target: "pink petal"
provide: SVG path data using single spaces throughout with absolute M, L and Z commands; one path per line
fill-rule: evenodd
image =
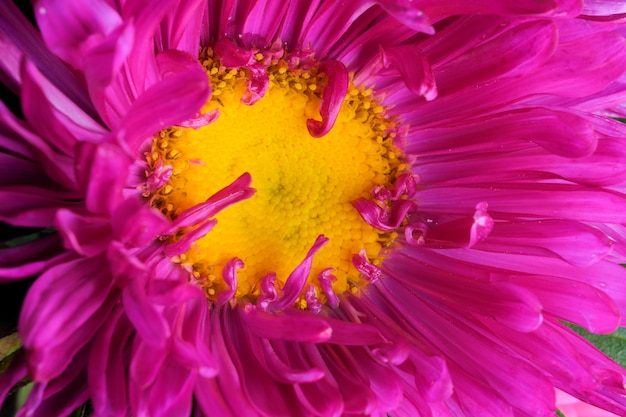
M 262 338 L 319 343 L 329 340 L 332 335 L 332 327 L 321 318 L 311 315 L 304 317 L 296 317 L 265 313 L 251 306 L 242 313 L 242 320 L 251 333 Z
M 434 75 L 431 67 L 425 55 L 416 47 L 412 45 L 404 45 L 385 49 L 381 45 L 380 50 L 381 58 L 385 67 L 392 65 L 399 71 L 408 88 L 414 93 L 425 98 L 429 102 L 437 97 L 437 87 Z
M 107 275 L 103 272 L 103 259 L 84 259 L 55 266 L 40 276 L 29 290 L 20 314 L 19 327 L 28 356 L 29 368 L 34 378 L 39 381 L 47 381 L 59 375 L 71 361 L 73 356 L 89 341 L 107 316 L 112 304 L 112 298 L 108 296 L 110 282 Z
M 422 266 L 418 270 L 418 263 L 398 255 L 385 261 L 385 271 L 396 280 L 406 285 L 443 302 L 448 305 L 464 309 L 471 305 L 472 313 L 498 322 L 522 332 L 529 332 L 535 330 L 541 325 L 543 318 L 541 313 L 542 307 L 536 296 L 531 292 L 521 287 L 504 283 L 486 283 L 452 275 L 446 271 L 439 271 L 434 268 Z M 419 278 L 422 276 L 430 277 L 427 279 Z
M 123 23 L 121 16 L 106 1 L 96 0 L 86 7 L 79 1 L 66 1 L 62 3 L 48 0 L 40 0 L 36 9 L 37 23 L 51 51 L 77 69 L 82 69 L 84 65 L 84 58 L 91 48 L 100 42 Z
M 312 265 L 314 255 L 328 242 L 328 238 L 322 235 L 319 235 L 313 245 L 309 250 L 303 261 L 296 267 L 286 280 L 281 296 L 276 300 L 269 303 L 267 308 L 271 310 L 280 310 L 292 306 L 304 288 L 304 286 L 309 276 Z
M 531 290 L 538 298 L 542 304 L 544 309 L 559 318 L 582 326 L 594 333 L 612 333 L 620 325 L 621 315 L 616 303 L 604 292 L 584 282 L 568 279 L 554 277 L 532 276 L 511 276 L 508 280 Z
M 67 261 L 75 255 L 65 252 L 59 245 L 60 241 L 58 235 L 42 236 L 29 243 L 10 248 L 0 249 L 0 281 L 4 282 L 8 282 L 14 279 L 26 278 L 34 276 L 48 269 L 54 265 Z
M 550 251 L 556 254 L 574 266 L 585 267 L 599 261 L 610 253 L 613 244 L 609 237 L 595 228 L 576 222 L 553 220 L 543 220 L 545 221 L 529 222 L 503 223 L 499 224 L 490 237 L 489 241 L 480 247 L 489 250 L 494 244 L 498 245 L 497 251 L 502 251 L 505 246 L 508 252 L 531 254 L 545 254 Z
M 220 211 L 233 204 L 248 198 L 254 194 L 255 190 L 249 187 L 252 179 L 249 173 L 244 173 L 230 184 L 217 192 L 204 202 L 197 205 L 183 212 L 173 223 L 172 234 L 178 228 L 184 228 L 197 225 L 216 215 Z
M 137 98 L 123 118 L 121 125 L 117 129 L 117 136 L 120 141 L 135 152 L 143 141 L 155 134 L 159 131 L 173 125 L 179 125 L 184 121 L 193 117 L 207 101 L 210 91 L 207 77 L 202 67 L 195 58 L 185 53 L 173 50 L 160 53 L 157 57 L 157 62 L 162 72 L 163 79 L 153 85 Z M 165 101 L 162 97 L 170 97 L 171 99 Z
M 436 71 L 436 80 L 443 95 L 453 91 L 469 88 L 503 77 L 520 77 L 541 66 L 551 57 L 557 45 L 558 34 L 556 25 L 549 21 L 535 21 L 521 24 L 482 44 L 471 49 L 466 53 L 447 63 Z
M 323 92 L 321 104 L 320 113 L 322 120 L 320 121 L 312 119 L 307 120 L 307 127 L 311 136 L 318 138 L 323 136 L 331 130 L 335 122 L 348 89 L 349 77 L 346 67 L 340 61 L 322 61 L 319 66 L 319 70 L 327 76 L 328 80 Z
M 111 214 L 124 200 L 122 192 L 126 181 L 131 161 L 118 147 L 108 143 L 103 143 L 99 145 L 94 145 L 86 143 L 81 143 L 78 148 L 77 174 L 81 183 L 86 189 L 86 207 L 90 212 L 100 214 Z
M 88 378 L 92 402 L 96 413 L 116 417 L 124 417 L 127 411 L 128 403 L 126 388 L 126 377 L 124 353 L 125 347 L 132 335 L 132 328 L 123 313 L 118 307 L 108 319 L 104 329 L 96 336 L 90 353 L 88 365 Z
M 324 377 L 324 373 L 322 370 L 312 367 L 305 369 L 297 369 L 284 362 L 290 357 L 283 358 L 279 355 L 270 342 L 266 339 L 254 339 L 250 341 L 251 349 L 259 363 L 263 368 L 271 377 L 280 382 L 290 384 L 309 383 L 318 381 Z
M 22 51 L 27 59 L 33 62 L 40 70 L 45 70 L 47 78 L 74 103 L 97 121 L 98 116 L 82 84 L 77 78 L 58 57 L 51 52 L 41 39 L 41 35 L 23 15 L 13 2 L 9 2 L 0 9 L 0 31 L 4 32 L 3 41 L 7 42 L 7 50 L 8 58 L 2 64 L 6 65 L 12 61 L 9 71 L 15 80 L 20 83 L 19 77 L 16 77 L 20 61 L 16 61 L 16 56 L 8 53 L 15 50 Z
M 105 251 L 109 243 L 111 231 L 108 222 L 103 218 L 81 215 L 66 209 L 60 209 L 56 215 L 56 226 L 62 238 L 66 248 L 70 248 L 82 255 L 90 257 L 96 255 Z
M 122 292 L 122 301 L 125 310 L 131 322 L 136 329 L 139 335 L 149 344 L 153 346 L 156 350 L 163 347 L 170 336 L 170 330 L 166 322 L 158 310 L 150 301 L 146 294 L 144 289 L 139 287 L 138 283 L 131 282 L 125 286 Z

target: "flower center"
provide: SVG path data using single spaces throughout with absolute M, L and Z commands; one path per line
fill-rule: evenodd
M 367 283 L 352 263 L 353 256 L 364 249 L 368 262 L 380 263 L 383 250 L 395 237 L 395 233 L 378 230 L 366 223 L 352 203 L 356 199 L 371 198 L 373 188 L 382 185 L 389 189 L 406 166 L 393 142 L 396 135 L 395 123 L 377 102 L 371 90 L 350 85 L 332 130 L 318 138 L 312 137 L 307 128 L 307 119 L 320 120 L 321 98 L 328 80 L 315 64 L 304 66 L 284 58 L 271 60 L 263 65 L 269 77 L 268 90 L 253 105 L 245 104 L 251 75 L 247 68 L 226 69 L 207 48 L 201 55 L 201 61 L 211 79 L 212 97 L 202 110 L 203 115 L 219 110 L 217 120 L 200 128 L 173 127 L 165 130 L 153 141 L 152 151 L 147 158 L 153 169 L 157 163 L 173 167 L 169 181 L 153 194 L 152 204 L 173 220 L 187 209 L 202 202 L 246 172 L 251 175 L 255 194 L 250 198 L 225 209 L 216 216 L 217 224 L 206 236 L 198 240 L 179 261 L 190 269 L 211 300 L 226 287 L 222 277 L 223 268 L 235 257 L 243 261 L 244 267 L 238 270 L 235 296 L 255 298 L 260 294 L 262 279 L 273 272 L 280 288 L 303 259 L 320 234 L 329 240 L 314 256 L 307 284 L 315 287 L 321 301 L 326 299 L 318 278 L 323 271 L 332 268 L 334 292 L 356 291 Z M 257 53 L 257 65 L 268 59 Z M 306 307 L 303 295 L 296 304 Z

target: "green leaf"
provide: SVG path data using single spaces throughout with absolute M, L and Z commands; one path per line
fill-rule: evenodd
M 10 248 L 25 244 L 43 237 L 51 234 L 55 232 L 55 229 L 49 228 L 31 231 L 34 229 L 23 229 L 26 230 L 31 230 L 24 234 L 19 234 L 18 236 L 12 237 L 7 240 L 0 242 L 0 249 Z
M 566 417 L 561 411 L 557 409 L 556 411 L 556 415 L 559 417 Z
M 15 353 L 20 349 L 22 345 L 20 340 L 18 334 L 15 332 L 0 338 L 0 374 L 4 372 L 11 362 Z
M 593 334 L 578 326 L 566 323 L 568 327 L 569 327 L 582 336 L 618 363 L 624 367 L 626 367 L 626 328 L 618 328 L 613 334 L 601 335 Z

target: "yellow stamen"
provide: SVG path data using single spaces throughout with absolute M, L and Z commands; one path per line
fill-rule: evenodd
M 390 244 L 396 234 L 380 232 L 363 221 L 351 202 L 359 198 L 370 198 L 372 189 L 379 184 L 390 187 L 404 165 L 400 151 L 393 146 L 395 122 L 386 116 L 384 108 L 378 104 L 371 90 L 350 86 L 339 115 L 331 131 L 321 138 L 312 138 L 305 126 L 308 119 L 320 120 L 319 107 L 327 77 L 315 69 L 290 68 L 286 60 L 275 60 L 268 68 L 270 84 L 266 95 L 252 106 L 242 104 L 240 100 L 246 89 L 247 73 L 245 69 L 233 70 L 221 66 L 210 50 L 204 50 L 200 59 L 210 78 L 213 90 L 212 97 L 202 111 L 207 112 L 219 109 L 219 118 L 210 125 L 197 129 L 173 127 L 156 136 L 147 161 L 153 166 L 157 160 L 173 168 L 171 179 L 152 196 L 152 204 L 172 219 L 209 197 L 245 172 L 250 172 L 256 193 L 250 198 L 226 209 L 217 215 L 217 225 L 206 237 L 199 239 L 185 255 L 175 259 L 190 269 L 210 299 L 226 287 L 220 275 L 225 264 L 234 257 L 242 259 L 246 267 L 238 271 L 236 296 L 254 298 L 259 295 L 259 283 L 264 276 L 273 272 L 281 285 L 302 260 L 318 235 L 323 234 L 330 240 L 314 257 L 309 282 L 315 285 L 323 303 L 324 297 L 316 276 L 325 268 L 334 268 L 334 293 L 355 292 L 366 283 L 351 263 L 351 257 L 365 247 L 367 256 L 373 263 L 380 263 L 382 249 Z M 307 303 L 302 295 L 295 304 L 305 309 Z M 257 62 L 264 58 L 257 53 Z

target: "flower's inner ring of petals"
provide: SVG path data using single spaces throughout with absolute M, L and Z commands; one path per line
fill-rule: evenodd
M 262 279 L 270 274 L 275 274 L 279 288 L 284 287 L 286 279 L 298 267 L 318 236 L 328 236 L 329 242 L 315 254 L 310 272 L 296 305 L 305 309 L 313 287 L 318 303 L 333 297 L 327 284 L 328 268 L 332 268 L 332 291 L 337 294 L 348 291 L 355 292 L 368 282 L 352 263 L 354 255 L 365 251 L 368 261 L 374 264 L 381 262 L 384 250 L 396 236 L 396 232 L 378 230 L 365 221 L 352 203 L 358 199 L 371 199 L 373 190 L 383 187 L 392 189 L 398 175 L 407 170 L 400 148 L 396 119 L 389 118 L 371 90 L 350 84 L 337 118 L 330 132 L 320 138 L 313 138 L 307 129 L 307 120 L 320 120 L 320 105 L 327 79 L 316 64 L 290 57 L 272 58 L 257 52 L 252 72 L 248 67 L 228 68 L 220 64 L 211 48 L 202 51 L 200 59 L 211 81 L 212 97 L 202 110 L 202 114 L 220 114 L 215 120 L 200 128 L 174 127 L 163 130 L 153 141 L 152 150 L 145 155 L 150 167 L 147 183 L 161 187 L 150 193 L 152 204 L 172 219 L 207 199 L 245 172 L 250 173 L 256 193 L 250 198 L 219 212 L 216 226 L 176 260 L 191 272 L 193 280 L 203 287 L 209 299 L 215 300 L 220 292 L 231 290 L 223 279 L 224 267 L 235 258 L 242 259 L 244 267 L 236 271 L 235 297 L 255 299 L 263 293 Z M 268 76 L 268 89 L 259 100 L 249 105 L 250 78 L 258 74 L 260 64 Z

